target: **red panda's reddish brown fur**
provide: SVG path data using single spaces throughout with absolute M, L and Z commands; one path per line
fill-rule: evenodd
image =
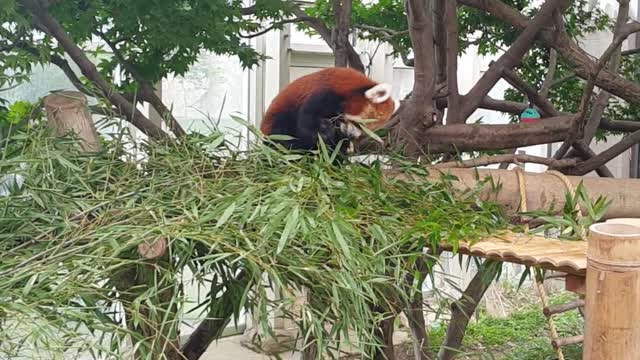
M 341 96 L 346 97 L 344 108 L 346 114 L 360 115 L 364 118 L 379 119 L 379 122 L 367 124 L 369 128 L 375 129 L 387 120 L 389 116 L 393 111 L 395 106 L 392 99 L 378 104 L 372 104 L 363 96 L 357 96 L 353 93 L 358 89 L 374 87 L 378 84 L 359 72 L 349 68 L 328 68 L 299 78 L 288 85 L 275 97 L 263 117 L 262 123 L 260 128 L 263 134 L 269 134 L 273 126 L 274 115 L 295 109 L 303 104 L 316 90 L 329 89 Z

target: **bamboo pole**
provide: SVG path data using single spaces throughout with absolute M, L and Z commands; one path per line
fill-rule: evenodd
M 456 188 L 462 190 L 475 187 L 479 179 L 481 180 L 489 176 L 493 178 L 493 183 L 501 186 L 500 190 L 496 193 L 490 183 L 485 184 L 481 193 L 482 199 L 494 201 L 503 207 L 507 215 L 513 215 L 518 211 L 520 204 L 519 186 L 516 171 L 496 169 L 470 169 L 452 168 L 450 169 L 429 169 L 428 180 L 438 180 L 444 175 L 453 175 L 459 179 L 451 184 Z M 566 176 L 575 189 L 581 181 L 592 200 L 600 196 L 612 201 L 602 219 L 619 218 L 640 218 L 640 179 L 624 179 Z M 526 196 L 529 211 L 553 209 L 560 213 L 565 203 L 566 185 L 557 177 L 550 174 L 525 172 Z M 405 177 L 397 172 L 389 171 L 388 174 L 400 178 Z M 586 209 L 581 210 L 586 214 Z
M 588 241 L 588 265 L 587 270 L 585 334 L 583 360 L 636 360 L 640 353 L 640 227 L 624 223 L 611 222 L 591 225 Z
M 87 99 L 82 93 L 75 91 L 59 91 L 43 97 L 43 104 L 46 111 L 49 127 L 54 130 L 56 136 L 63 136 L 72 131 L 80 139 L 83 150 L 92 152 L 100 150 L 100 145 L 96 129 L 90 112 L 88 106 Z

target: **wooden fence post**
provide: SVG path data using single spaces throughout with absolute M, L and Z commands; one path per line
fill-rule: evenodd
M 90 112 L 88 106 L 87 99 L 82 93 L 75 91 L 59 91 L 43 97 L 43 104 L 46 111 L 48 122 L 48 126 L 54 130 L 57 136 L 63 136 L 72 131 L 82 140 L 81 147 L 86 151 L 98 151 L 100 148 L 100 144 L 95 126 Z
M 636 360 L 640 353 L 640 227 L 624 223 L 609 222 L 591 225 L 588 241 L 586 294 L 585 337 L 583 355 L 583 360 Z

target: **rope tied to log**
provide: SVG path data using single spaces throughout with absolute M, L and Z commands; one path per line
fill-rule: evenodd
M 520 196 L 520 212 L 528 212 L 526 190 L 526 184 L 524 174 L 524 170 L 519 165 L 514 168 L 517 177 Z M 552 341 L 552 345 L 557 356 L 558 360 L 565 360 L 561 347 L 558 342 L 559 338 L 559 335 L 551 316 L 546 316 Z M 537 289 L 543 306 L 543 308 L 549 308 L 549 302 L 548 297 L 544 288 L 544 280 L 534 275 Z M 565 186 L 573 199 L 575 196 L 575 189 L 567 177 L 563 174 L 555 170 L 548 170 L 546 172 L 557 177 Z M 582 241 L 586 241 L 587 234 L 583 226 L 578 224 L 578 228 L 576 229 Z M 578 203 L 576 203 L 576 210 L 578 218 L 582 218 L 583 216 Z M 525 223 L 524 228 L 525 233 L 529 233 L 529 225 Z

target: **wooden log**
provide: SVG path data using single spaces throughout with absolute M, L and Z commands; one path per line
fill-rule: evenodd
M 567 337 L 552 340 L 552 344 L 554 348 L 581 343 L 582 343 L 584 339 L 584 335 L 577 335 L 573 336 Z
M 565 304 L 553 305 L 543 308 L 544 315 L 548 317 L 552 315 L 562 313 L 581 307 L 585 304 L 583 300 L 579 299 Z
M 485 184 L 481 192 L 481 197 L 487 200 L 492 200 L 503 207 L 508 216 L 517 213 L 520 203 L 519 183 L 515 171 L 496 169 L 455 169 L 430 169 L 429 180 L 439 180 L 444 174 L 453 175 L 459 179 L 451 184 L 460 190 L 464 190 L 475 187 L 480 179 L 491 176 L 496 184 L 501 184 L 501 189 L 496 193 L 490 183 Z M 606 197 L 611 203 L 602 219 L 619 218 L 640 218 L 640 179 L 623 179 L 588 177 L 566 176 L 575 189 L 582 180 L 584 186 L 590 197 L 594 199 L 600 196 Z M 565 203 L 566 186 L 559 178 L 551 174 L 525 172 L 524 176 L 526 185 L 527 204 L 530 211 L 552 209 L 560 213 Z M 389 174 L 402 178 L 404 176 L 390 170 Z M 582 209 L 585 214 L 587 209 Z
M 591 226 L 588 241 L 588 262 L 586 287 L 587 291 L 586 302 L 585 336 L 583 360 L 601 360 L 605 359 L 628 360 L 637 359 L 640 353 L 640 227 L 621 223 L 599 223 Z
M 563 278 L 563 279 L 568 275 L 565 273 L 547 273 L 549 274 L 545 274 L 544 279 L 547 280 Z
M 88 105 L 86 97 L 82 93 L 75 91 L 59 91 L 43 97 L 43 103 L 47 116 L 48 122 L 48 126 L 53 129 L 56 136 L 63 136 L 72 131 L 80 140 L 83 150 L 91 152 L 100 150 L 100 146 L 97 133 Z

